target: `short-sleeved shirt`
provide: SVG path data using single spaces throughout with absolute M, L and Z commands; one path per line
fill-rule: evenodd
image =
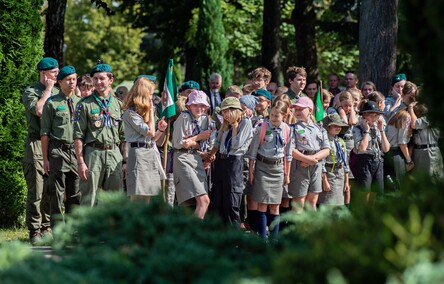
M 255 161 L 258 154 L 266 158 L 277 159 L 284 158 L 288 161 L 292 161 L 292 143 L 291 130 L 288 126 L 288 139 L 284 132 L 284 122 L 278 127 L 273 126 L 270 122 L 262 122 L 267 124 L 264 139 L 264 141 L 260 142 L 260 135 L 262 127 L 262 124 L 258 125 L 255 129 L 253 138 L 251 142 L 250 147 L 245 157 Z
M 427 118 L 428 117 L 423 116 L 425 117 L 418 118 L 415 123 L 415 127 L 416 131 L 415 130 L 413 138 L 416 145 L 424 145 L 437 144 L 440 136 L 440 132 L 439 129 L 434 128 L 430 128 L 430 124 Z
M 409 117 L 401 128 L 397 128 L 393 125 L 387 125 L 385 129 L 386 135 L 391 147 L 400 147 L 397 145 L 402 144 L 407 144 L 410 140 L 410 126 L 411 120 Z
M 299 151 L 319 151 L 323 149 L 328 149 L 329 147 L 328 139 L 326 130 L 321 126 L 311 121 L 307 123 L 303 122 L 298 122 L 293 125 L 293 136 L 292 143 L 294 143 L 293 148 Z
M 107 107 L 108 115 L 97 101 L 102 99 L 95 91 L 92 95 L 83 98 L 78 104 L 76 110 L 76 114 L 74 126 L 74 139 L 82 139 L 85 144 L 96 142 L 104 144 L 118 144 L 124 141 L 124 125 L 121 119 L 121 102 L 116 97 L 111 94 L 108 97 Z
M 136 112 L 131 108 L 125 111 L 122 115 L 122 119 L 124 123 L 125 142 L 130 143 L 136 142 L 143 143 L 149 142 L 153 139 L 150 137 L 148 137 L 148 132 L 150 129 L 148 124 L 144 120 L 142 116 Z
M 381 157 L 382 153 L 382 139 L 381 134 L 378 128 L 377 128 L 375 124 L 370 127 L 369 134 L 364 133 L 364 129 L 361 122 L 354 128 L 353 133 L 354 141 L 355 145 L 354 152 L 358 154 L 368 154 L 373 155 L 377 157 Z M 360 144 L 364 136 L 365 135 L 370 135 L 370 139 L 366 150 L 362 152 L 358 151 Z
M 328 134 L 328 140 L 330 147 L 330 154 L 324 159 L 322 168 L 324 173 L 325 172 L 327 171 L 325 165 L 325 164 L 336 165 L 342 164 L 344 167 L 345 172 L 349 172 L 349 167 L 348 163 L 347 150 L 345 144 L 345 142 L 338 137 L 334 137 Z M 340 155 L 337 148 L 338 143 L 344 152 L 345 164 L 341 159 Z M 341 161 L 340 163 L 338 162 Z
M 61 141 L 69 144 L 73 143 L 74 133 L 74 111 L 80 99 L 80 98 L 74 95 L 67 97 L 64 93 L 60 92 L 60 93 L 49 98 L 44 105 L 41 120 L 41 127 L 40 134 L 49 136 L 49 138 Z M 72 100 L 72 105 L 70 105 L 69 100 Z
M 229 135 L 230 130 L 224 131 L 219 131 L 217 138 L 215 142 L 215 146 L 219 148 L 219 153 L 223 154 L 235 156 L 240 156 L 244 155 L 247 151 L 253 136 L 253 129 L 250 118 L 245 118 L 240 121 L 238 128 L 237 135 L 233 137 L 231 137 L 231 141 L 227 141 L 228 133 Z M 230 150 L 227 154 L 227 151 L 228 146 Z
M 197 118 L 194 118 L 190 112 L 186 110 L 179 115 L 174 123 L 174 127 L 172 141 L 174 149 L 183 149 L 182 142 L 184 140 L 197 135 L 203 131 L 205 131 L 209 129 L 211 125 L 210 119 L 205 113 Z M 208 143 L 208 140 L 202 140 L 198 142 L 201 149 L 206 147 Z M 216 131 L 215 129 L 212 131 Z
M 40 129 L 41 125 L 40 117 L 36 113 L 36 104 L 41 98 L 46 87 L 40 82 L 38 82 L 28 87 L 27 87 L 22 96 L 22 102 L 25 108 L 28 128 L 28 136 L 35 138 L 40 138 Z M 58 89 L 53 87 L 51 96 L 55 95 L 59 93 Z

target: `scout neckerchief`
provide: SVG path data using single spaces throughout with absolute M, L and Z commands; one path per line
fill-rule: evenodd
M 281 134 L 282 129 L 279 127 L 274 127 L 272 130 L 276 132 L 275 143 L 275 153 L 277 156 L 279 146 L 278 143 L 278 142 L 283 146 L 284 146 L 284 142 L 282 137 Z
M 74 120 L 74 109 L 72 97 L 69 97 L 68 100 L 68 105 L 70 113 L 70 120 L 72 124 Z
M 228 156 L 231 148 L 232 132 L 232 128 L 230 128 L 226 137 L 224 144 L 226 151 L 226 153 Z
M 95 93 L 94 96 L 94 97 L 99 106 L 101 110 L 100 114 L 102 114 L 104 118 L 104 125 L 110 128 L 112 127 L 110 113 L 108 109 L 111 104 L 112 100 L 112 96 L 110 96 L 109 100 L 105 99 L 105 98 L 101 100 L 100 99 Z

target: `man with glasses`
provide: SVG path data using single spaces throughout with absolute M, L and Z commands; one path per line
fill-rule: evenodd
M 44 104 L 49 97 L 56 95 L 59 91 L 54 87 L 59 70 L 58 63 L 54 58 L 49 57 L 45 57 L 36 65 L 40 75 L 40 80 L 27 88 L 24 92 L 22 98 L 22 102 L 25 108 L 28 132 L 23 161 L 23 169 L 25 178 L 27 185 L 26 218 L 26 224 L 29 231 L 29 236 L 32 244 L 35 244 L 42 236 L 51 235 L 50 220 L 50 211 L 48 191 L 46 187 L 46 183 L 47 177 L 44 172 L 40 134 L 40 118 L 42 114 Z

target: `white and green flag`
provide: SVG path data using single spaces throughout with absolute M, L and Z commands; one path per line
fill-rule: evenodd
M 169 62 L 164 84 L 164 91 L 162 95 L 162 112 L 160 116 L 167 119 L 176 115 L 175 101 L 176 101 L 177 90 L 176 79 L 173 70 L 174 63 L 173 59 L 170 59 Z

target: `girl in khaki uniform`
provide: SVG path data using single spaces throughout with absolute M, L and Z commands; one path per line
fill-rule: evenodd
M 200 150 L 205 147 L 204 143 L 210 136 L 212 132 L 209 128 L 210 126 L 210 119 L 205 113 L 209 107 L 207 96 L 204 92 L 195 90 L 188 95 L 188 101 L 186 104 L 188 110 L 181 113 L 177 118 L 174 124 L 173 139 L 172 139 L 174 151 L 173 166 L 174 180 L 177 200 L 179 204 L 186 205 L 191 205 L 195 203 L 195 214 L 198 218 L 203 219 L 207 211 L 210 201 L 208 194 L 208 189 L 207 178 L 202 159 Z

